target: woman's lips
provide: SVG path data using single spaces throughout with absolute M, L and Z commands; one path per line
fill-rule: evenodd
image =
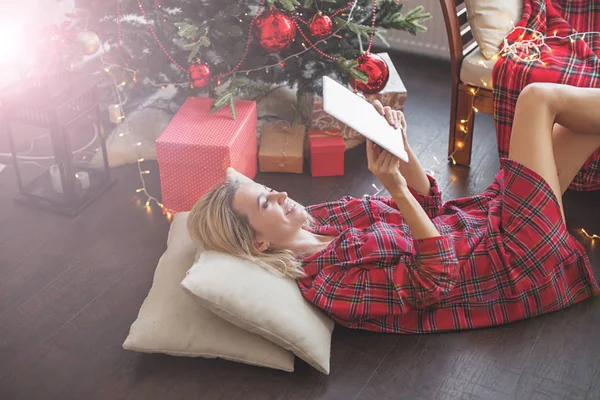
M 295 211 L 295 206 L 296 208 L 295 204 L 294 204 L 290 202 L 289 207 L 288 205 L 288 210 L 286 214 L 287 215 L 288 215 L 293 212 Z

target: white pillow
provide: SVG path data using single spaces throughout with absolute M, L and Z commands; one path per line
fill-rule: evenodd
M 238 181 L 241 183 L 253 183 L 254 181 L 250 178 L 247 177 L 233 168 L 232 167 L 228 167 L 226 171 L 226 180 L 231 181 Z
M 503 39 L 519 21 L 523 12 L 523 0 L 465 0 L 465 4 L 467 9 L 468 21 L 473 33 L 474 38 L 477 42 L 482 53 L 487 59 L 492 59 L 499 51 L 499 47 L 503 41 Z
M 258 335 L 246 331 L 220 318 L 210 311 L 200 306 L 197 301 L 181 289 L 180 283 L 193 262 L 197 248 L 187 233 L 187 213 L 179 213 L 174 217 L 168 236 L 167 249 L 161 258 L 155 273 L 152 287 L 139 312 L 138 318 L 132 325 L 128 336 L 123 344 L 124 349 L 150 353 L 165 353 L 170 355 L 213 358 L 221 358 L 248 364 L 278 369 L 290 372 L 294 371 L 294 355 L 282 348 Z
M 331 336 L 335 324 L 324 313 L 304 299 L 295 281 L 277 276 L 262 269 L 255 264 L 230 255 L 212 251 L 205 251 L 200 256 L 198 262 L 193 265 L 182 282 L 182 287 L 197 297 L 200 303 L 224 319 L 242 328 L 264 337 L 288 350 L 293 351 L 296 355 L 321 372 L 329 375 Z

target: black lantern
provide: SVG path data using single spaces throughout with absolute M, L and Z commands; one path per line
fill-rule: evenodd
M 2 92 L 0 110 L 2 114 L 0 118 L 7 133 L 19 190 L 15 201 L 39 207 L 72 217 L 76 215 L 115 182 L 110 177 L 106 147 L 106 140 L 102 124 L 97 87 L 103 77 L 90 74 L 84 74 L 57 68 L 56 72 L 25 83 L 21 80 Z

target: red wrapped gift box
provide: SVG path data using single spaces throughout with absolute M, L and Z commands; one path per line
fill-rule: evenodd
M 176 212 L 188 211 L 202 195 L 225 180 L 226 170 L 230 166 L 253 180 L 257 171 L 257 140 L 256 136 L 257 116 L 256 103 L 252 101 L 236 101 L 237 119 L 233 120 L 229 106 L 209 115 L 210 106 L 213 100 L 209 98 L 189 97 L 176 114 L 156 141 L 157 160 L 159 164 L 162 195 L 162 202 L 166 209 Z
M 338 176 L 344 174 L 344 159 L 345 145 L 344 140 L 339 129 L 331 129 L 333 130 L 308 131 L 311 171 L 312 177 L 325 176 Z

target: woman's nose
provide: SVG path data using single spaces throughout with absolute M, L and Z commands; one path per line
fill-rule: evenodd
M 288 197 L 286 192 L 281 192 L 277 195 L 279 195 L 279 199 L 282 204 L 287 198 Z

